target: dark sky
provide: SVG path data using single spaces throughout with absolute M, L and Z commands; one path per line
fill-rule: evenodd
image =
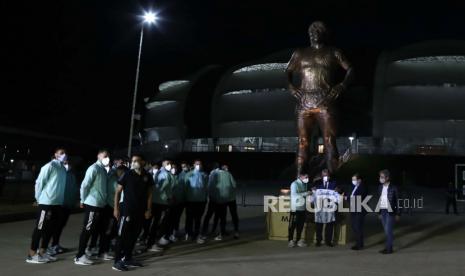
M 69 137 L 111 147 L 125 144 L 128 136 L 129 116 L 133 89 L 140 24 L 139 14 L 150 7 L 158 9 L 163 20 L 156 27 L 152 26 L 145 34 L 142 57 L 140 99 L 153 94 L 155 85 L 165 80 L 181 78 L 209 64 L 231 65 L 258 58 L 282 49 L 304 46 L 308 43 L 306 28 L 315 19 L 326 21 L 334 36 L 333 42 L 345 51 L 356 66 L 358 85 L 370 85 L 377 56 L 381 50 L 429 39 L 465 39 L 465 5 L 460 1 L 344 1 L 340 0 L 310 1 L 274 1 L 170 0 L 148 1 L 116 0 L 107 1 L 65 0 L 57 1 L 10 1 L 1 5 L 7 23 L 2 25 L 2 65 L 0 126 L 9 126 Z

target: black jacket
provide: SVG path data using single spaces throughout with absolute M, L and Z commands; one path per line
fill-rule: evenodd
M 388 212 L 391 214 L 389 215 L 400 215 L 401 211 L 401 208 L 399 208 L 398 203 L 399 195 L 397 187 L 390 183 L 388 187 L 387 196 L 390 205 L 392 210 Z M 383 186 L 383 184 L 380 184 L 378 188 L 378 193 L 380 199 L 381 197 Z
M 361 197 L 360 200 L 361 203 L 365 199 L 368 194 L 368 192 L 366 187 L 362 182 L 355 191 L 353 190 L 357 187 L 353 185 L 351 190 L 349 194 L 347 195 L 347 199 L 349 203 L 350 208 L 352 203 L 351 196 L 352 198 L 352 192 L 354 192 L 353 197 L 354 195 L 354 197 L 358 196 Z M 351 209 L 351 212 L 355 212 L 359 208 L 358 206 L 354 206 L 352 211 L 352 207 Z M 366 211 L 365 209 L 361 209 L 362 213 L 366 213 Z M 354 204 L 356 204 L 358 203 L 354 198 Z

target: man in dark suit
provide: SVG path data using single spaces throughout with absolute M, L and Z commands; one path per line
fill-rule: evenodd
M 366 185 L 362 183 L 362 179 L 358 173 L 355 173 L 352 177 L 352 187 L 349 199 L 351 225 L 355 240 L 355 245 L 350 248 L 353 250 L 359 250 L 363 249 L 364 245 L 364 236 L 363 231 L 364 219 L 366 214 L 366 210 L 361 206 L 361 202 L 366 199 L 367 193 Z
M 316 246 L 321 246 L 321 242 L 323 238 L 322 234 L 324 225 L 325 229 L 325 234 L 324 238 L 326 246 L 332 247 L 334 246 L 332 242 L 333 238 L 334 221 L 330 221 L 332 222 L 328 222 L 322 223 L 320 222 L 316 222 Z M 315 188 L 319 189 L 336 190 L 336 181 L 330 179 L 329 169 L 324 169 L 321 173 L 321 179 L 315 183 Z
M 400 216 L 400 209 L 398 203 L 399 196 L 397 187 L 390 183 L 390 172 L 387 170 L 382 170 L 379 174 L 379 179 L 380 183 L 378 190 L 379 200 L 378 204 L 379 212 L 379 216 L 382 222 L 383 227 L 386 237 L 386 244 L 384 249 L 379 252 L 385 254 L 393 254 L 393 228 L 394 222 L 399 220 Z

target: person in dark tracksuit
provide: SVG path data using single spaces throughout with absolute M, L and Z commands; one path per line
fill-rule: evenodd
M 203 219 L 203 223 L 202 228 L 200 239 L 198 239 L 198 243 L 204 243 L 208 237 L 206 237 L 210 221 L 214 214 L 216 217 L 218 214 L 217 209 L 218 211 L 218 200 L 216 191 L 217 187 L 217 175 L 220 171 L 218 163 L 214 163 L 213 169 L 210 173 L 208 180 L 207 188 L 208 192 L 208 198 L 207 211 Z
M 56 261 L 56 257 L 51 256 L 46 253 L 51 237 L 58 226 L 59 215 L 62 203 L 64 202 L 64 195 L 66 183 L 66 170 L 62 162 L 67 161 L 66 151 L 62 148 L 58 148 L 54 154 L 54 159 L 42 167 L 35 185 L 35 197 L 38 208 L 37 218 L 28 255 L 26 259 L 26 263 L 43 264 L 52 261 Z
M 119 180 L 115 193 L 114 204 L 114 217 L 118 219 L 117 237 L 116 241 L 114 262 L 112 269 L 119 271 L 126 271 L 131 267 L 142 267 L 143 265 L 135 260 L 132 255 L 139 234 L 145 220 L 151 217 L 152 199 L 152 193 L 154 184 L 152 176 L 143 169 L 145 165 L 145 161 L 143 156 L 139 154 L 133 154 L 131 161 L 131 170 L 127 171 Z
M 80 198 L 81 202 L 80 207 L 85 210 L 83 225 L 79 241 L 78 251 L 74 260 L 75 265 L 90 265 L 94 264 L 85 253 L 91 236 L 99 231 L 100 222 L 107 200 L 107 172 L 105 168 L 110 162 L 108 150 L 99 150 L 96 163 L 92 164 L 87 170 L 80 189 Z
M 387 170 L 382 170 L 379 174 L 379 180 L 380 184 L 378 190 L 379 199 L 378 206 L 379 210 L 379 214 L 386 237 L 385 248 L 379 252 L 385 254 L 393 254 L 393 228 L 395 221 L 398 221 L 400 217 L 400 209 L 398 205 L 399 194 L 397 187 L 390 183 L 390 172 Z
M 48 254 L 53 255 L 60 254 L 69 250 L 64 248 L 60 245 L 60 240 L 63 230 L 67 223 L 72 210 L 76 206 L 79 190 L 77 184 L 75 175 L 68 161 L 64 161 L 64 166 L 66 170 L 66 182 L 64 194 L 64 201 L 61 207 L 60 216 L 58 224 L 52 236 L 52 242 L 51 246 L 47 250 Z
M 360 250 L 364 248 L 364 219 L 366 214 L 366 210 L 359 204 L 365 199 L 367 195 L 367 191 L 366 187 L 358 173 L 357 173 L 352 176 L 352 188 L 349 199 L 350 216 L 351 220 L 351 226 L 355 239 L 355 245 L 350 248 L 353 250 Z

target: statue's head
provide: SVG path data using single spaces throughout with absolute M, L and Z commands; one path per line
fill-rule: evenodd
M 310 39 L 311 44 L 314 45 L 323 44 L 327 42 L 329 36 L 329 32 L 326 26 L 323 22 L 319 21 L 315 21 L 309 26 L 308 31 Z

